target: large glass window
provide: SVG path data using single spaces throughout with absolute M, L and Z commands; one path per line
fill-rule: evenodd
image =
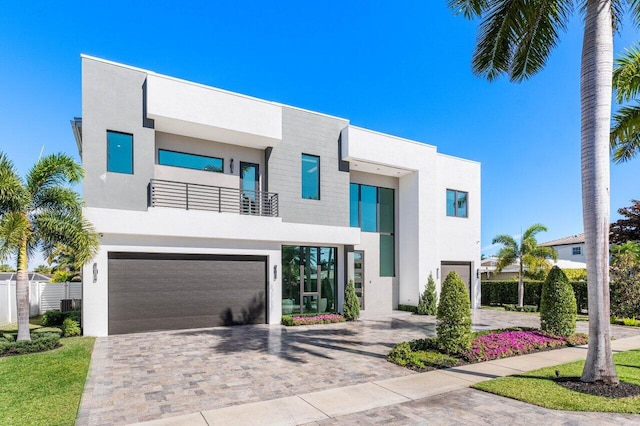
M 306 154 L 302 154 L 302 199 L 309 199 L 320 200 L 320 157 Z
M 462 217 L 468 217 L 468 193 L 466 192 L 447 189 L 446 198 L 447 216 Z
M 377 187 L 361 185 L 360 191 L 361 193 L 360 207 L 361 227 L 362 231 L 367 232 L 378 232 L 377 213 Z
M 291 314 L 335 312 L 337 308 L 337 288 L 336 257 L 337 249 L 333 247 L 282 246 L 282 311 L 283 315 Z
M 350 227 L 360 227 L 363 232 L 380 232 L 380 276 L 395 277 L 395 247 L 394 236 L 395 228 L 394 189 L 384 188 L 352 183 L 350 187 Z
M 111 172 L 129 174 L 133 174 L 133 135 L 129 134 L 111 131 L 107 131 L 107 171 Z
M 222 158 L 212 157 L 160 149 L 158 152 L 158 164 L 162 165 L 186 168 L 191 169 L 215 172 L 224 172 L 223 164 L 224 162 Z

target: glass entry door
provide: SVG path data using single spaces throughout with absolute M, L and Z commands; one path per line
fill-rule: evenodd
M 259 199 L 258 195 L 259 189 L 259 164 L 240 162 L 241 209 L 241 213 L 254 215 L 260 213 Z
M 364 275 L 364 251 L 354 251 L 354 283 L 356 295 L 358 296 L 360 303 L 360 309 L 364 309 L 364 282 L 365 284 Z

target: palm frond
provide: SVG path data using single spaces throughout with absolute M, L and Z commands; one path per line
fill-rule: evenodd
M 545 232 L 548 230 L 547 227 L 541 224 L 538 223 L 533 225 L 526 229 L 522 236 L 523 241 L 524 240 L 528 240 L 535 237 L 539 232 Z
M 27 174 L 26 181 L 27 186 L 30 192 L 34 197 L 41 191 L 47 188 L 80 182 L 84 175 L 82 167 L 72 158 L 65 154 L 60 153 L 49 155 L 39 160 L 31 169 Z
M 43 209 L 79 212 L 83 206 L 79 194 L 70 188 L 58 186 L 51 186 L 53 187 L 42 188 L 34 197 L 33 206 L 36 211 Z
M 628 101 L 637 97 L 640 90 L 640 45 L 636 44 L 625 50 L 623 55 L 616 59 L 613 74 L 613 86 L 616 96 L 616 101 L 620 103 Z
M 549 247 L 543 246 L 545 247 L 536 246 L 533 250 L 529 251 L 528 255 L 534 258 L 543 259 L 549 259 L 557 260 L 557 251 L 553 247 Z
M 496 272 L 499 273 L 506 267 L 510 265 L 516 261 L 518 257 L 518 252 L 512 246 L 508 246 L 502 248 L 498 253 L 497 258 L 498 256 L 498 261 L 496 265 Z
M 485 77 L 490 81 L 494 80 L 502 74 L 508 73 L 513 60 L 514 46 L 517 42 L 520 33 L 521 19 L 521 0 L 497 0 L 492 3 L 480 25 L 477 45 L 472 60 L 472 67 L 475 74 Z
M 628 2 L 632 18 L 634 22 L 637 26 L 640 26 L 640 0 L 627 0 Z
M 610 144 L 613 155 L 613 162 L 618 163 L 625 162 L 635 157 L 640 151 L 640 104 L 621 107 L 613 116 L 613 126 L 610 133 Z
M 16 253 L 23 239 L 30 230 L 29 223 L 25 215 L 19 212 L 8 212 L 0 217 L 0 260 L 4 260 L 9 256 Z
M 514 50 L 512 62 L 509 68 L 509 75 L 512 81 L 521 81 L 529 78 L 544 67 L 552 49 L 557 45 L 560 31 L 566 31 L 567 22 L 573 10 L 573 2 L 565 0 L 540 0 L 520 3 L 520 21 L 516 28 L 518 29 L 517 40 L 514 40 Z
M 501 234 L 497 236 L 492 240 L 492 244 L 502 244 L 506 247 L 512 247 L 516 252 L 518 248 L 518 244 L 512 236 L 505 234 Z
M 50 256 L 55 248 L 59 245 L 67 247 L 75 253 L 76 258 L 80 264 L 84 264 L 94 257 L 97 252 L 99 245 L 98 236 L 91 223 L 84 219 L 81 214 L 75 214 L 67 212 L 51 211 L 46 211 L 39 214 L 34 217 L 34 233 L 36 233 L 41 243 L 42 249 L 46 257 Z
M 449 8 L 453 10 L 457 14 L 463 14 L 464 18 L 471 19 L 481 16 L 483 12 L 487 9 L 491 1 L 485 0 L 448 0 L 447 4 Z
M 28 197 L 22 181 L 19 176 L 12 161 L 10 161 L 4 152 L 0 152 L 0 215 L 12 211 L 24 211 L 28 202 Z

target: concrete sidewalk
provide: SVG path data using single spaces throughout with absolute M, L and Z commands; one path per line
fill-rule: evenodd
M 587 352 L 586 347 L 573 347 L 502 359 L 460 367 L 438 370 L 360 384 L 253 403 L 238 405 L 157 420 L 138 424 L 150 426 L 183 425 L 250 425 L 258 423 L 262 425 L 296 425 L 314 422 L 320 422 L 341 416 L 423 399 L 450 392 L 464 389 L 478 382 L 538 369 L 585 358 Z M 612 341 L 612 349 L 616 352 L 640 348 L 640 335 Z

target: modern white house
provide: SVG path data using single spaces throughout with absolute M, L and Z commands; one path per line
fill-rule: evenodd
M 388 314 L 400 304 L 416 305 L 431 273 L 439 286 L 449 271 L 457 271 L 467 284 L 473 308 L 480 305 L 480 234 L 481 208 L 480 163 L 437 153 L 437 147 L 353 126 L 349 120 L 255 98 L 92 57 L 82 55 L 82 117 L 71 121 L 86 174 L 83 186 L 86 215 L 100 234 L 101 250 L 83 270 L 83 333 L 96 336 L 156 330 L 181 329 L 252 323 L 278 324 L 283 314 L 341 311 L 346 282 L 354 280 L 364 316 Z
M 585 237 L 583 232 L 582 234 L 573 235 L 550 241 L 539 244 L 539 246 L 547 247 L 551 247 L 555 249 L 558 255 L 558 259 L 576 262 L 586 263 L 585 244 Z

